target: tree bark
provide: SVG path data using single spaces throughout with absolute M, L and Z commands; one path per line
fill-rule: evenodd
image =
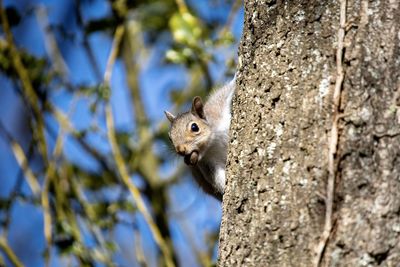
M 399 0 L 369 1 L 301 1 L 247 0 L 245 4 L 245 21 L 239 54 L 237 89 L 233 102 L 233 110 L 227 166 L 227 183 L 224 197 L 219 252 L 219 266 L 399 266 L 400 262 L 400 16 Z

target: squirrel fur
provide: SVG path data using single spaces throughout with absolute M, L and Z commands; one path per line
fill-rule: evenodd
M 235 79 L 211 93 L 204 105 L 202 99 L 198 96 L 194 97 L 190 111 L 175 116 L 166 110 L 165 115 L 171 123 L 171 127 L 168 135 L 177 153 L 184 157 L 184 161 L 189 167 L 195 180 L 205 192 L 221 200 L 224 192 L 225 180 L 225 167 L 227 156 L 227 149 L 229 138 L 229 130 L 231 118 L 231 103 L 235 88 Z

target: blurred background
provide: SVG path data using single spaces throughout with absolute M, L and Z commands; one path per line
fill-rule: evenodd
M 0 266 L 209 266 L 215 264 L 221 211 L 220 203 L 202 192 L 168 142 L 167 133 L 169 126 L 162 111 L 180 112 L 190 107 L 190 101 L 196 95 L 204 96 L 233 77 L 237 62 L 237 49 L 242 29 L 243 13 L 241 1 L 233 0 L 60 0 L 56 1 L 20 0 L 1 0 L 0 65 Z

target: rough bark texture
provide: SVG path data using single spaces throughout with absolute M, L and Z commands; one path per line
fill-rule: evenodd
M 227 184 L 223 205 L 223 217 L 220 235 L 219 266 L 312 266 L 317 256 L 317 248 L 324 230 L 328 172 L 328 146 L 331 136 L 333 113 L 332 96 L 337 69 L 335 56 L 338 40 L 340 1 L 301 1 L 247 0 L 245 4 L 245 22 L 239 55 L 238 89 L 234 98 L 230 145 L 227 166 Z M 400 266 L 400 30 L 400 9 L 398 0 L 381 1 L 347 1 L 344 58 L 342 63 L 345 74 L 341 92 L 338 126 L 338 143 L 335 158 L 335 186 L 333 208 L 333 227 L 324 251 L 320 266 Z

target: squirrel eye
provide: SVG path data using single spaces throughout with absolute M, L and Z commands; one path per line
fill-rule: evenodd
M 192 123 L 191 126 L 191 130 L 194 132 L 198 132 L 199 130 L 199 128 L 197 124 L 196 123 Z

